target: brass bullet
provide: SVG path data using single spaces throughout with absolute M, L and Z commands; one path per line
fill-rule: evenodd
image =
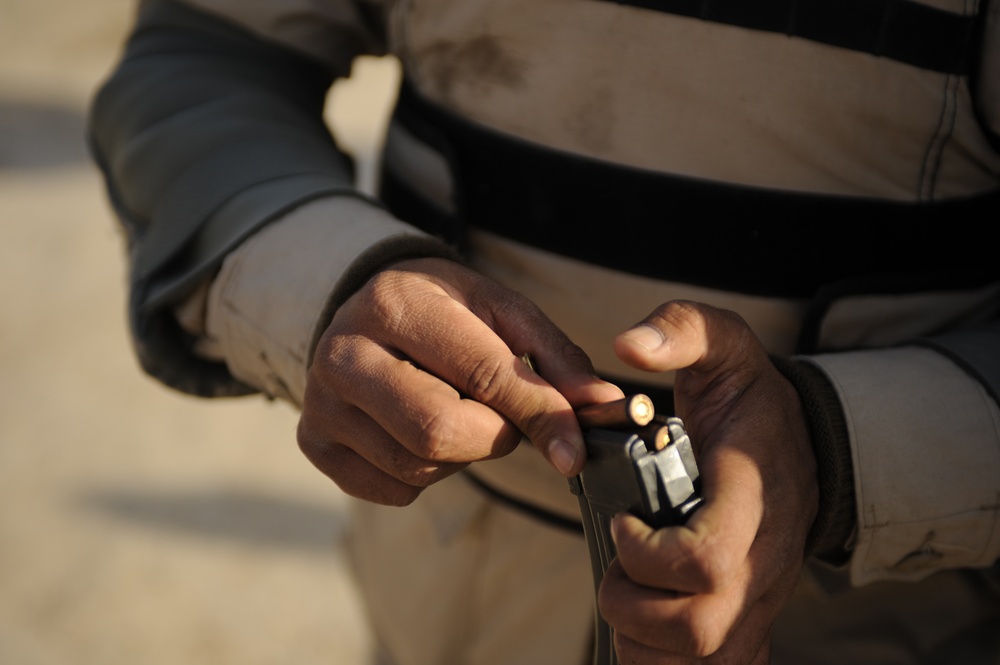
M 655 416 L 655 410 L 652 400 L 647 396 L 640 393 L 610 402 L 585 406 L 577 410 L 576 414 L 581 427 L 586 428 L 620 429 L 624 428 L 643 427 L 649 424 Z

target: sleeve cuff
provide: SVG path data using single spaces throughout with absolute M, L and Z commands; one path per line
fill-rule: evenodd
M 885 350 L 819 355 L 804 360 L 820 371 L 833 389 L 842 408 L 852 464 L 858 526 L 849 563 L 852 584 L 859 585 L 881 580 L 916 581 L 940 570 L 991 566 L 1000 554 L 1000 484 L 1000 410 L 981 384 L 940 353 L 913 345 Z
M 305 204 L 255 234 L 228 255 L 212 286 L 207 305 L 206 333 L 222 351 L 232 375 L 268 394 L 300 405 L 304 394 L 306 375 L 316 340 L 340 304 L 382 266 L 393 261 L 415 256 L 455 257 L 451 247 L 393 218 L 388 212 L 369 202 L 353 196 L 334 196 Z
M 809 425 L 813 448 L 816 459 L 820 498 L 817 516 L 807 540 L 806 553 L 832 565 L 843 565 L 850 556 L 849 544 L 857 522 L 853 472 L 846 423 L 839 399 L 831 383 L 820 369 L 807 361 L 775 357 L 771 359 L 777 368 L 797 390 Z

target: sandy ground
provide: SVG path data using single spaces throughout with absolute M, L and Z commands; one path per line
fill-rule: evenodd
M 347 526 L 344 497 L 299 454 L 294 441 L 295 414 L 289 407 L 257 398 L 207 402 L 173 393 L 141 375 L 133 362 L 125 331 L 121 244 L 94 168 L 88 162 L 83 138 L 87 100 L 116 57 L 132 10 L 128 0 L 0 0 L 0 500 L 0 665 L 36 665 L 368 663 L 369 639 L 340 548 Z M 392 67 L 374 60 L 334 98 L 344 109 L 343 138 L 367 155 L 377 132 L 377 117 L 353 99 L 380 95 Z

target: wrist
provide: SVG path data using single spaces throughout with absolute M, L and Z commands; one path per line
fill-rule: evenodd
M 856 504 L 852 461 L 845 417 L 838 397 L 832 385 L 821 370 L 810 363 L 789 358 L 771 357 L 774 365 L 798 392 L 806 418 L 817 466 L 817 478 L 819 489 L 819 508 L 807 540 L 805 554 L 835 565 L 845 564 L 851 553 L 850 542 L 856 526 Z
M 308 363 L 311 363 L 317 344 L 339 308 L 372 277 L 391 266 L 410 260 L 433 258 L 441 258 L 459 262 L 460 258 L 458 252 L 438 238 L 407 230 L 383 238 L 358 255 L 336 282 L 316 322 L 307 355 Z

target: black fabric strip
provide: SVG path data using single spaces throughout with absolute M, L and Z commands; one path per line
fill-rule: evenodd
M 627 167 L 556 151 L 478 126 L 419 97 L 409 86 L 404 84 L 394 120 L 446 157 L 456 180 L 458 217 L 450 218 L 387 168 L 383 181 L 382 199 L 397 216 L 428 230 L 454 237 L 457 230 L 471 225 L 555 253 L 632 274 L 762 296 L 811 297 L 828 284 L 862 278 L 867 281 L 947 275 L 950 282 L 981 283 L 981 267 L 996 265 L 996 253 L 984 230 L 995 223 L 1000 205 L 1000 189 L 972 198 L 920 204 L 807 194 L 729 185 Z
M 466 470 L 462 474 L 476 487 L 497 501 L 516 511 L 556 528 L 573 533 L 582 537 L 584 532 L 582 522 L 570 519 L 521 500 L 507 494 L 480 479 L 471 472 Z
M 744 0 L 600 0 L 661 12 L 697 18 L 702 20 L 792 36 L 887 58 L 929 70 L 953 74 L 967 74 L 973 65 L 973 39 L 977 17 L 956 14 L 908 0 L 755 0 L 751 2 Z
M 795 388 L 801 400 L 803 412 L 806 417 L 817 465 L 817 478 L 819 486 L 819 510 L 807 539 L 806 552 L 834 565 L 842 565 L 849 554 L 848 541 L 857 521 L 854 481 L 850 446 L 845 417 L 838 396 L 829 379 L 819 368 L 807 362 L 772 356 L 773 364 Z
M 917 343 L 932 348 L 945 355 L 961 367 L 981 384 L 996 403 L 1000 405 L 1000 357 L 995 350 L 1000 347 L 1000 322 L 993 322 L 978 328 L 950 332 L 931 338 L 921 340 Z

